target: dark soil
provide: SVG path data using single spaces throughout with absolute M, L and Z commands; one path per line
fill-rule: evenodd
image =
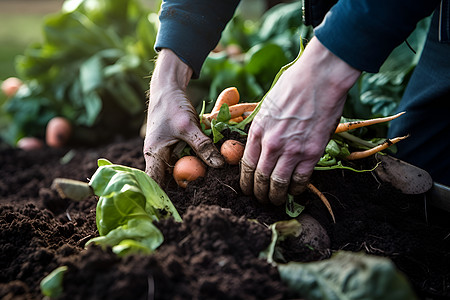
M 63 199 L 49 187 L 55 177 L 62 177 L 86 181 L 95 171 L 97 158 L 106 158 L 115 163 L 143 169 L 142 139 L 138 138 L 95 148 L 58 149 L 45 149 L 27 152 L 15 149 L 0 149 L 0 299 L 41 299 L 39 284 L 42 278 L 59 266 L 65 265 L 69 268 L 64 278 L 64 299 L 292 299 L 274 267 L 259 259 L 258 254 L 270 243 L 270 231 L 266 225 L 288 218 L 283 207 L 261 206 L 255 199 L 241 195 L 238 180 L 238 167 L 228 166 L 223 169 L 209 169 L 206 177 L 191 184 L 183 191 L 169 177 L 165 190 L 183 217 L 183 223 L 166 220 L 157 224 L 166 238 L 163 244 L 152 256 L 135 255 L 120 259 L 110 251 L 91 246 L 85 249 L 85 242 L 98 235 L 95 223 L 96 198 L 92 197 L 82 203 Z M 373 174 L 336 170 L 313 173 L 312 182 L 326 195 L 332 206 L 337 222 L 333 223 L 325 207 L 314 195 L 306 192 L 297 200 L 307 206 L 306 211 L 320 221 L 327 230 L 331 240 L 331 249 L 313 249 L 294 240 L 284 241 L 282 250 L 285 258 L 295 261 L 323 260 L 336 250 L 362 251 L 374 255 L 389 257 L 407 277 L 421 299 L 450 299 L 450 228 L 448 214 L 425 205 L 426 195 L 409 196 L 401 194 L 388 185 L 378 181 Z M 374 163 L 366 160 L 366 166 Z

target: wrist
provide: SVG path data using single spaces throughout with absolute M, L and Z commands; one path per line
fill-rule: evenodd
M 306 60 L 313 62 L 310 65 L 313 69 L 311 74 L 316 74 L 322 78 L 329 87 L 334 89 L 339 93 L 346 93 L 355 83 L 361 74 L 361 71 L 353 67 L 330 51 L 315 37 L 314 37 L 305 49 L 305 54 L 300 58 Z
M 180 89 L 185 91 L 192 76 L 193 70 L 175 54 L 171 49 L 163 48 L 160 52 L 156 61 L 155 67 L 153 71 L 151 80 L 150 85 L 151 90 L 156 84 L 160 87 L 168 87 L 168 86 Z

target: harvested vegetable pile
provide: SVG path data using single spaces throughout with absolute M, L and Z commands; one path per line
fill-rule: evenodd
M 84 181 L 92 176 L 97 168 L 97 159 L 103 157 L 117 164 L 143 169 L 142 138 L 118 142 L 100 148 L 54 149 L 47 148 L 30 152 L 14 149 L 3 149 L 0 153 L 0 260 L 1 264 L 0 287 L 0 299 L 42 299 L 39 287 L 41 279 L 59 266 L 67 266 L 68 270 L 64 275 L 62 299 L 227 299 L 286 299 L 294 297 L 292 290 L 281 280 L 277 269 L 257 256 L 270 245 L 271 233 L 267 226 L 282 219 L 289 219 L 283 208 L 262 207 L 253 199 L 240 194 L 238 180 L 238 166 L 229 166 L 218 170 L 208 169 L 205 177 L 190 183 L 186 189 L 179 188 L 173 179 L 168 179 L 166 191 L 183 219 L 182 224 L 169 219 L 156 223 L 165 238 L 163 244 L 151 255 L 134 255 L 122 258 L 97 246 L 84 247 L 88 240 L 98 235 L 95 222 L 95 208 L 97 201 L 93 196 L 82 202 L 64 200 L 50 188 L 53 178 L 64 177 Z M 331 241 L 330 250 L 316 250 L 291 238 L 279 243 L 281 254 L 288 261 L 316 261 L 328 258 L 330 253 L 340 250 L 359 252 L 390 258 L 398 269 L 404 272 L 421 299 L 439 299 L 450 296 L 450 265 L 449 261 L 450 245 L 448 215 L 429 207 L 425 210 L 423 195 L 406 196 L 377 181 L 371 173 L 357 173 L 347 170 L 332 170 L 314 173 L 312 181 L 327 197 L 334 211 L 336 223 L 332 222 L 328 211 L 316 196 L 307 192 L 300 199 L 307 206 L 305 211 L 318 219 L 326 228 Z M 372 165 L 372 161 L 364 160 L 361 164 Z

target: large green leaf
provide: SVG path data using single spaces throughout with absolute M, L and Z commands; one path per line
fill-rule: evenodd
M 397 270 L 395 266 L 389 259 L 381 257 L 366 255 L 362 253 L 358 253 L 339 251 L 332 256 L 332 258 L 321 261 L 306 263 L 298 263 L 294 262 L 277 265 L 281 278 L 297 296 L 312 300 L 350 300 L 355 299 L 378 300 L 412 300 L 417 298 L 408 282 L 402 273 Z
M 247 52 L 245 58 L 244 62 L 246 71 L 253 75 L 261 85 L 265 85 L 265 91 L 270 85 L 271 81 L 275 76 L 282 66 L 283 66 L 289 62 L 283 50 L 279 45 L 272 43 L 265 44 L 260 44 L 253 47 Z

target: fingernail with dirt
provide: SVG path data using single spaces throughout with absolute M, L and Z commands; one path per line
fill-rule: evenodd
M 213 151 L 207 159 L 209 165 L 215 168 L 219 168 L 224 166 L 223 165 L 225 164 L 225 161 L 223 157 L 219 154 Z

